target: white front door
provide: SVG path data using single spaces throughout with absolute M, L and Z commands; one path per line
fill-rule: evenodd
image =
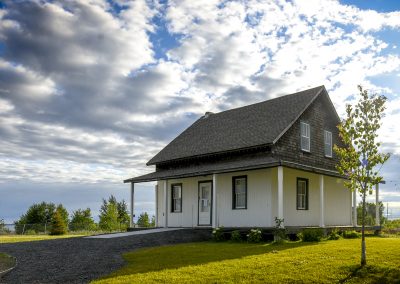
M 212 203 L 212 182 L 210 181 L 205 181 L 203 182 L 199 182 L 199 188 L 198 209 L 198 225 L 211 225 Z

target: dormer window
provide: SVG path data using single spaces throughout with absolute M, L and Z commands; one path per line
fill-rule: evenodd
M 326 131 L 325 129 L 324 134 L 324 146 L 325 156 L 328 157 L 332 157 L 332 132 Z
M 304 122 L 302 122 L 300 123 L 301 133 L 301 150 L 303 151 L 310 152 L 310 125 Z

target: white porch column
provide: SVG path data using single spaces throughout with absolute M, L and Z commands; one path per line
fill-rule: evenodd
M 135 218 L 134 211 L 134 184 L 135 183 L 131 182 L 131 186 L 130 203 L 130 227 L 133 227 L 134 225 L 134 216 Z
M 353 192 L 353 225 L 354 227 L 357 226 L 357 193 L 355 189 Z
M 168 180 L 165 180 L 164 183 L 164 215 L 164 227 L 167 228 L 168 226 Z
M 282 166 L 278 166 L 278 216 L 276 216 L 280 219 L 282 219 L 284 218 L 283 213 L 283 168 Z
M 322 175 L 321 174 L 319 179 L 320 193 L 320 227 L 325 227 L 324 209 L 324 176 Z
M 213 183 L 212 200 L 212 228 L 214 228 L 218 227 L 217 220 L 217 174 L 213 174 Z
M 380 183 L 376 184 L 376 213 L 375 211 L 376 215 L 376 219 L 375 224 L 376 226 L 380 226 L 380 222 L 379 209 L 379 184 Z
M 159 226 L 158 215 L 159 214 L 158 209 L 159 209 L 158 206 L 158 185 L 159 184 L 155 185 L 155 227 L 158 227 Z

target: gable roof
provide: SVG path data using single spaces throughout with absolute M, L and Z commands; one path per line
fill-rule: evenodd
M 324 86 L 320 86 L 314 88 L 262 102 L 201 117 L 172 141 L 146 164 L 151 165 L 176 160 L 244 149 L 273 144 L 284 134 L 310 105 L 323 91 L 327 94 L 326 90 Z

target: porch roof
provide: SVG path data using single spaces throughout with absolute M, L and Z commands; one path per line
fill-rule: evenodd
M 276 166 L 280 164 L 279 160 L 271 156 L 259 155 L 261 156 L 253 156 L 237 159 L 225 160 L 214 162 L 209 162 L 171 169 L 161 170 L 140 176 L 124 180 L 124 183 L 134 182 L 133 183 L 145 182 L 169 179 L 199 176 L 207 175 L 217 173 L 221 173 L 253 169 L 266 168 Z
M 294 162 L 276 159 L 270 155 L 261 155 L 257 156 L 242 157 L 232 160 L 219 161 L 215 162 L 210 162 L 183 167 L 170 169 L 161 170 L 140 176 L 124 180 L 124 183 L 135 183 L 155 181 L 169 179 L 192 177 L 221 173 L 268 168 L 278 166 L 283 166 L 291 168 L 339 178 L 347 178 L 342 176 L 337 172 L 321 168 L 312 167 Z

